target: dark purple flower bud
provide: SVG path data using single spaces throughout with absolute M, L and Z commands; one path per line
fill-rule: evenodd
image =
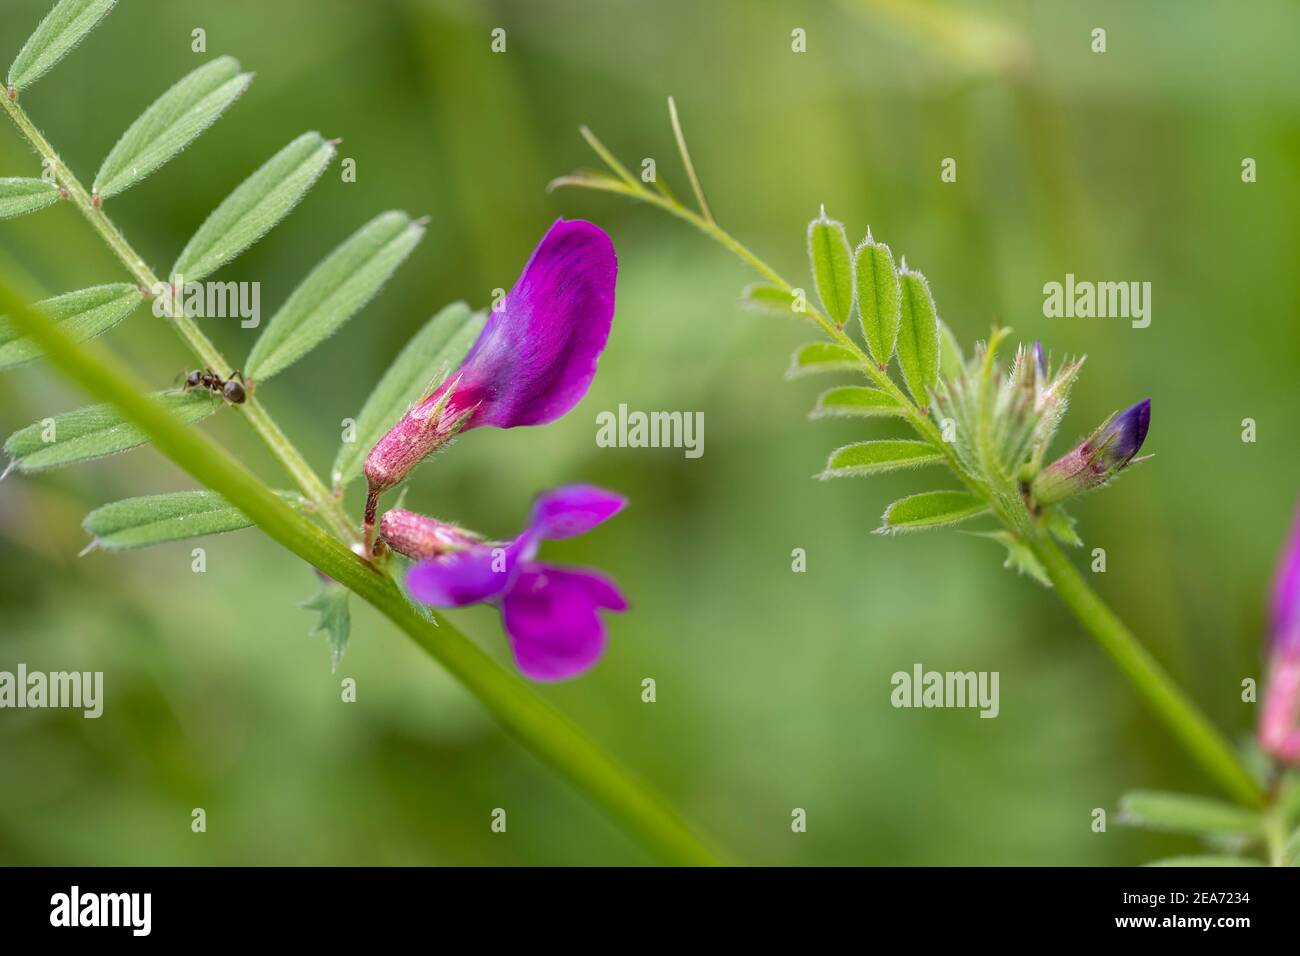
M 1137 403 L 1115 417 L 1103 431 L 1097 447 L 1106 449 L 1110 458 L 1117 463 L 1117 467 L 1126 466 L 1142 447 L 1149 429 L 1151 399 L 1147 398 Z
M 548 681 L 573 677 L 593 666 L 605 644 L 605 629 L 599 610 L 625 611 L 627 603 L 615 585 L 599 573 L 588 569 L 558 567 L 533 560 L 542 541 L 571 538 L 588 532 L 621 510 L 627 502 L 623 497 L 593 486 L 575 485 L 552 490 L 539 497 L 527 528 L 514 541 L 497 543 L 478 541 L 428 556 L 407 573 L 407 588 L 415 599 L 435 607 L 457 607 L 478 603 L 499 604 L 514 655 L 521 671 L 533 680 Z M 441 536 L 446 526 L 424 519 L 439 527 L 434 533 Z
M 1259 729 L 1259 741 L 1262 748 L 1284 763 L 1300 766 L 1300 511 L 1298 511 L 1285 549 L 1277 569 L 1272 591 L 1269 680 L 1263 699 Z
M 1103 426 L 1065 455 L 1041 471 L 1032 483 L 1032 495 L 1039 505 L 1046 506 L 1100 487 L 1131 463 L 1143 444 L 1149 428 L 1151 399 L 1144 399 L 1108 420 Z
M 1047 374 L 1047 363 L 1045 353 L 1041 341 L 1035 341 L 1033 349 L 1034 360 L 1038 371 L 1038 376 L 1040 381 L 1046 380 Z

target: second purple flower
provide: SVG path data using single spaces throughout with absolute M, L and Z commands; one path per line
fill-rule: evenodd
M 489 602 L 499 606 L 519 670 L 536 681 L 556 681 L 576 676 L 593 666 L 603 652 L 606 631 L 599 611 L 625 611 L 629 605 L 615 584 L 605 576 L 590 569 L 561 567 L 534 560 L 542 541 L 567 539 L 584 534 L 624 509 L 626 498 L 595 486 L 573 485 L 550 490 L 536 501 L 527 529 L 510 542 L 487 542 L 470 532 L 408 511 L 393 509 L 382 515 L 381 537 L 393 550 L 420 561 L 407 574 L 407 587 L 414 599 L 442 609 Z

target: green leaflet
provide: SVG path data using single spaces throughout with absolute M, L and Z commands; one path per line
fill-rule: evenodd
M 869 230 L 866 238 L 855 250 L 855 271 L 860 318 L 869 353 L 882 370 L 887 366 L 894 352 L 900 324 L 901 288 L 891 251 L 887 245 L 874 241 Z
M 207 129 L 245 91 L 252 79 L 252 73 L 241 73 L 238 61 L 232 57 L 223 56 L 195 69 L 160 96 L 125 132 L 105 159 L 95 179 L 92 191 L 103 198 L 117 195 L 167 162 Z
M 8 86 L 21 90 L 25 89 L 52 67 L 88 34 L 113 7 L 117 0 L 60 0 L 43 19 L 24 45 L 10 67 L 7 79 Z
M 905 264 L 899 273 L 901 290 L 900 324 L 897 351 L 900 366 L 908 389 L 916 403 L 924 408 L 929 406 L 928 388 L 937 383 L 939 360 L 938 324 L 936 309 L 926 280 L 922 274 L 907 270 Z
M 94 539 L 88 547 L 114 551 L 144 547 L 183 539 L 232 531 L 252 526 L 253 522 L 219 495 L 206 489 L 123 499 L 102 506 L 89 513 L 83 521 L 83 527 Z
M 939 368 L 942 378 L 947 381 L 953 381 L 964 369 L 965 363 L 961 348 L 954 334 L 948 325 L 940 319 L 938 323 L 939 333 Z
M 424 227 L 402 212 L 390 211 L 381 214 L 363 226 L 313 269 L 271 320 L 253 347 L 245 367 L 245 374 L 253 380 L 264 381 L 284 369 L 336 331 L 374 296 L 414 248 L 424 233 Z
M 335 152 L 335 146 L 315 132 L 309 132 L 292 141 L 234 190 L 209 216 L 182 251 L 171 271 L 172 280 L 182 276 L 186 282 L 201 280 L 225 263 L 239 255 L 278 223 L 302 198 L 329 164 Z
M 891 533 L 927 529 L 953 525 L 985 513 L 989 510 L 986 502 L 973 494 L 960 491 L 933 491 L 914 495 L 897 500 L 887 507 L 882 517 L 882 524 L 877 533 Z
M 472 313 L 465 303 L 454 303 L 442 309 L 411 339 L 387 370 L 366 401 L 356 420 L 354 441 L 344 443 L 340 448 L 332 470 L 332 482 L 337 487 L 345 485 L 360 476 L 366 455 L 377 441 L 404 415 L 408 408 L 428 392 L 432 383 L 456 370 L 480 333 L 486 320 L 486 313 Z
M 1083 546 L 1083 542 L 1075 529 L 1076 521 L 1057 506 L 1051 509 L 1046 516 L 1045 523 L 1048 530 L 1057 540 L 1064 544 L 1077 547 Z
M 789 291 L 770 283 L 758 282 L 747 286 L 742 292 L 742 304 L 750 308 L 807 318 L 806 300 L 801 290 Z
M 878 440 L 844 446 L 831 454 L 826 468 L 818 477 L 824 479 L 836 477 L 872 475 L 941 462 L 944 457 L 927 442 L 912 440 Z
M 51 205 L 60 199 L 61 193 L 56 185 L 39 178 L 8 177 L 0 179 L 0 219 L 10 218 L 36 211 Z
M 4 450 L 14 458 L 10 466 L 26 474 L 85 461 L 129 450 L 147 442 L 145 434 L 135 425 L 128 422 L 111 406 L 101 404 L 78 409 L 30 425 L 12 434 L 4 445 Z M 163 406 L 188 425 L 210 416 L 219 406 L 221 401 L 208 393 L 168 391 L 153 394 Z
M 1259 835 L 1262 831 L 1262 823 L 1257 813 L 1243 807 L 1217 800 L 1178 793 L 1151 791 L 1134 791 L 1125 795 L 1120 801 L 1121 819 L 1126 824 L 1156 830 L 1194 835 L 1215 835 L 1236 834 Z
M 34 304 L 45 314 L 55 321 L 63 331 L 79 342 L 108 332 L 125 318 L 145 299 L 136 286 L 128 283 L 117 283 L 98 286 L 62 295 Z M 43 355 L 43 349 L 29 338 L 21 337 L 9 318 L 0 317 L 0 370 L 10 369 Z
M 1020 574 L 1027 575 L 1045 587 L 1051 588 L 1052 584 L 1046 570 L 1035 554 L 1017 535 L 1006 529 L 988 532 L 969 532 L 978 537 L 983 537 L 1002 543 L 1007 548 L 1007 557 L 1002 567 L 1015 570 Z
M 786 379 L 792 379 L 815 373 L 858 370 L 860 366 L 859 361 L 853 352 L 839 345 L 828 342 L 812 342 L 801 346 L 793 353 L 790 366 L 786 373 Z
M 1152 867 L 1254 867 L 1265 865 L 1259 861 L 1246 858 L 1223 855 L 1190 855 L 1167 858 L 1151 862 L 1144 865 Z
M 827 218 L 823 207 L 818 218 L 813 220 L 808 226 L 808 242 L 811 267 L 818 294 L 828 317 L 841 328 L 847 323 L 854 305 L 853 257 L 843 224 Z
M 893 398 L 877 389 L 863 386 L 840 386 L 824 392 L 818 399 L 817 404 L 811 414 L 812 418 L 835 416 L 877 417 L 903 415 L 903 409 Z
M 349 589 L 331 581 L 326 581 L 317 595 L 301 604 L 301 608 L 318 611 L 318 619 L 307 635 L 325 634 L 330 651 L 332 672 L 336 670 L 346 650 L 350 632 Z

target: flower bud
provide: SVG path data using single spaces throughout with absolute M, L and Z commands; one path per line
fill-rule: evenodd
M 392 550 L 418 560 L 427 559 L 481 545 L 481 539 L 471 532 L 426 516 L 402 509 L 392 509 L 384 513 L 380 521 L 380 536 Z
M 371 492 L 377 494 L 399 484 L 417 464 L 451 439 L 464 421 L 466 414 L 464 409 L 451 407 L 451 399 L 456 396 L 457 388 L 455 380 L 411 408 L 372 448 L 364 462 L 364 470 Z
M 1145 399 L 1113 417 L 1072 450 L 1045 468 L 1033 481 L 1031 490 L 1037 505 L 1046 506 L 1100 487 L 1131 463 L 1144 442 L 1149 427 L 1150 399 Z

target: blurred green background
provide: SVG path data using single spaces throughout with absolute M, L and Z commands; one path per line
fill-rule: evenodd
M 633 612 L 612 619 L 609 652 L 591 675 L 542 692 L 662 791 L 737 861 L 764 864 L 1124 864 L 1193 849 L 1189 840 L 1090 829 L 1091 812 L 1137 786 L 1216 793 L 1049 592 L 1004 570 L 995 544 L 952 532 L 887 539 L 869 534 L 889 500 L 944 483 L 940 474 L 813 482 L 829 449 L 902 426 L 806 419 L 822 381 L 783 381 L 789 353 L 815 331 L 737 307 L 747 269 L 682 223 L 614 196 L 544 189 L 550 178 L 595 163 L 576 129 L 587 122 L 629 166 L 649 156 L 681 196 L 689 193 L 672 145 L 664 98 L 674 94 L 715 216 L 796 284 L 808 284 L 803 229 L 823 201 L 857 241 L 868 228 L 929 276 L 942 315 L 968 347 L 997 321 L 1054 349 L 1090 355 L 1058 448 L 1119 407 L 1152 396 L 1151 463 L 1075 510 L 1085 542 L 1109 553 L 1096 587 L 1233 739 L 1249 739 L 1256 708 L 1240 701 L 1240 680 L 1259 677 L 1266 585 L 1296 496 L 1300 98 L 1295 62 L 1300 10 L 1293 2 L 1094 4 L 845 2 L 432 2 L 128 0 L 22 102 L 85 181 L 136 114 L 202 59 L 227 52 L 258 74 L 249 94 L 185 153 L 111 204 L 111 214 L 151 264 L 164 268 L 210 210 L 266 157 L 307 128 L 341 137 L 359 181 L 341 183 L 337 162 L 292 217 L 218 277 L 260 281 L 267 318 L 309 268 L 362 222 L 387 207 L 432 217 L 427 236 L 384 293 L 334 338 L 259 394 L 322 471 L 332 462 L 340 429 L 405 340 L 447 301 L 486 305 L 493 287 L 509 287 L 537 239 L 557 216 L 592 218 L 613 235 L 621 265 L 614 329 L 591 394 L 566 418 L 544 428 L 473 432 L 411 480 L 408 505 L 500 536 L 515 532 L 540 488 L 579 480 L 627 493 L 633 507 L 589 537 L 547 546 L 546 558 L 605 567 L 633 599 Z M 0 864 L 567 864 L 648 862 L 648 855 L 494 725 L 477 704 L 378 615 L 354 600 L 352 643 L 337 674 L 302 602 L 315 592 L 313 573 L 253 530 L 207 540 L 208 572 L 190 572 L 190 544 L 80 559 L 82 515 L 107 500 L 192 486 L 152 449 L 0 485 L 0 668 L 104 670 L 107 706 L 99 721 L 65 711 L 0 711 Z M 64 205 L 0 225 L 5 273 L 43 296 L 124 277 L 77 211 Z M 918 662 L 934 670 L 999 670 L 1002 714 L 891 708 L 889 676 Z M 1070 272 L 1082 279 L 1151 281 L 1153 323 L 1042 317 L 1042 286 Z M 705 453 L 596 447 L 595 414 L 618 407 L 705 412 Z M 103 340 L 160 388 L 194 363 L 170 329 L 142 310 Z M 39 363 L 0 378 L 0 429 L 5 433 L 85 400 Z M 203 426 L 274 484 L 289 484 L 233 410 Z M 11 57 L 49 5 L 43 0 L 4 0 L 2 57 Z M 509 667 L 496 613 L 480 608 L 454 618 Z M 0 135 L 0 175 L 37 175 L 34 158 L 8 123 Z M 211 319 L 205 329 L 238 362 L 257 333 Z M 208 833 L 190 833 L 190 808 L 206 808 Z M 492 808 L 508 809 L 508 833 L 489 832 Z M 491 28 L 507 29 L 507 54 L 489 52 Z M 791 833 L 791 808 L 807 809 L 808 833 Z M 958 182 L 940 183 L 942 158 L 958 160 Z M 357 679 L 358 702 L 340 702 L 342 677 Z M 1091 53 L 1091 29 L 1106 28 L 1108 53 Z M 190 52 L 193 28 L 207 30 L 207 56 Z M 1242 158 L 1258 160 L 1258 183 L 1241 182 Z M 641 703 L 642 678 L 656 678 L 658 703 Z M 807 549 L 807 573 L 791 573 L 793 548 Z M 791 53 L 793 28 L 807 31 L 807 53 Z M 1258 422 L 1258 442 L 1241 442 L 1244 417 Z

